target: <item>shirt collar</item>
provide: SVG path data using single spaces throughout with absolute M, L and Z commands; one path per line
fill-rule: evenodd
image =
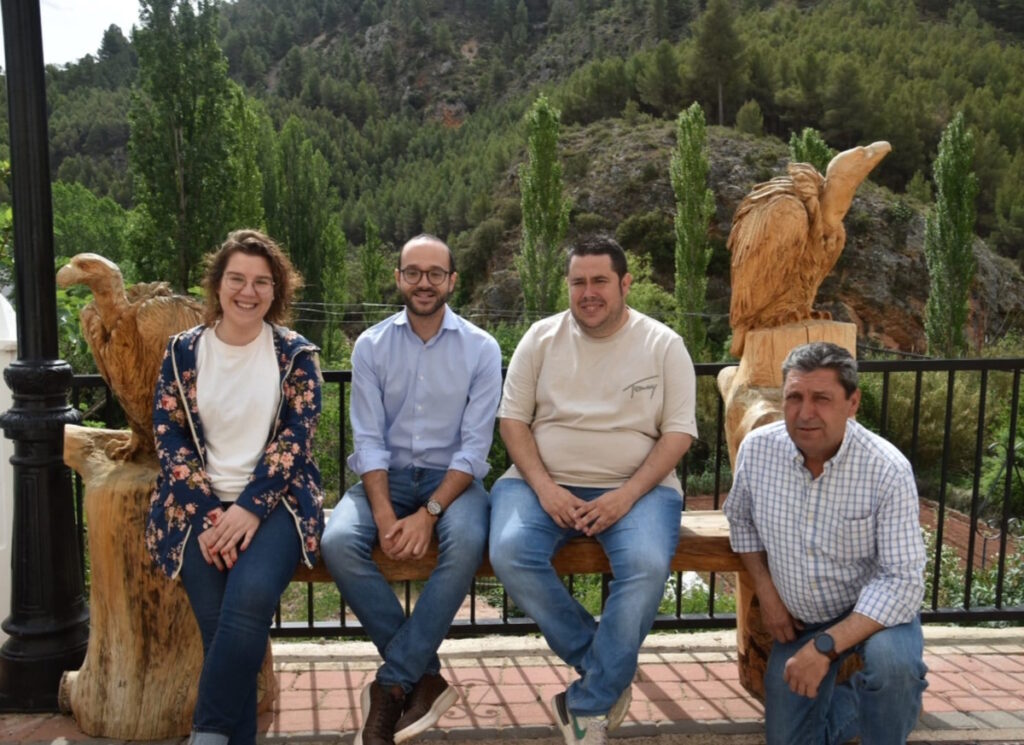
M 456 315 L 446 303 L 441 326 L 438 333 L 434 338 L 438 338 L 444 330 L 448 330 L 457 331 L 461 329 Z M 399 314 L 394 318 L 394 324 L 401 326 L 409 326 L 408 311 L 407 307 L 403 307 Z

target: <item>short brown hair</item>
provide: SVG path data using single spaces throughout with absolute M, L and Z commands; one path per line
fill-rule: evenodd
M 244 229 L 231 232 L 218 250 L 207 255 L 205 259 L 205 272 L 202 283 L 206 299 L 205 324 L 211 327 L 224 313 L 220 304 L 218 294 L 226 266 L 232 255 L 239 252 L 252 256 L 260 256 L 266 259 L 270 267 L 274 286 L 274 298 L 264 320 L 274 324 L 288 324 L 291 319 L 291 307 L 295 294 L 303 285 L 303 280 L 284 251 L 272 238 L 257 230 Z

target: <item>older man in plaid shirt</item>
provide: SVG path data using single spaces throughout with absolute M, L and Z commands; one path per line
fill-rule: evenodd
M 730 523 L 731 542 L 754 581 L 765 626 L 774 640 L 765 676 L 766 739 L 769 745 L 842 743 L 859 734 L 863 745 L 903 744 L 918 720 L 926 673 L 919 610 L 923 598 L 925 553 L 920 530 L 917 489 L 909 462 L 894 446 L 852 420 L 860 401 L 855 360 L 844 348 L 819 341 L 793 349 L 783 365 L 784 420 L 755 430 L 744 439 L 737 454 L 734 484 L 724 508 Z M 856 650 L 865 666 L 844 684 L 835 684 L 840 660 Z

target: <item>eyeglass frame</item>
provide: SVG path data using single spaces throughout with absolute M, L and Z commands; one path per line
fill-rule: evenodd
M 250 280 L 243 274 L 225 272 L 222 278 L 222 282 L 227 288 L 233 292 L 240 292 L 244 290 L 246 286 L 251 284 L 255 293 L 262 296 L 273 295 L 276 284 L 272 278 L 263 276 Z
M 454 272 L 435 267 L 425 271 L 415 267 L 407 267 L 397 269 L 398 273 L 407 284 L 412 285 L 418 284 L 422 277 L 426 276 L 429 284 L 436 287 L 442 285 Z M 429 276 L 433 273 L 441 273 L 442 275 L 436 282 Z M 407 273 L 415 273 L 415 279 L 410 279 Z

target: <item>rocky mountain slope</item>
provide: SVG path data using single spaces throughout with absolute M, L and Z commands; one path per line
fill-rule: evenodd
M 860 188 L 845 222 L 848 240 L 839 261 L 819 291 L 816 307 L 827 310 L 838 320 L 856 322 L 861 343 L 920 354 L 926 352 L 923 315 L 930 283 L 923 252 L 926 207 L 867 181 Z M 599 229 L 613 232 L 632 216 L 652 214 L 670 231 L 675 202 L 667 170 L 675 140 L 673 123 L 650 119 L 634 123 L 616 119 L 562 131 L 561 152 L 567 194 L 573 201 L 573 231 Z M 708 130 L 711 187 L 718 207 L 709 234 L 715 252 L 709 268 L 708 319 L 710 336 L 721 341 L 728 335 L 729 259 L 725 246 L 735 208 L 755 184 L 785 172 L 789 149 L 775 138 L 754 138 L 729 129 L 713 127 Z M 974 247 L 978 262 L 971 302 L 971 336 L 977 345 L 1024 327 L 1024 278 L 1015 263 L 992 253 L 980 239 Z M 489 279 L 476 287 L 470 309 L 484 313 L 514 304 L 520 293 L 515 273 L 507 270 L 519 245 L 520 231 L 515 227 L 506 231 L 491 261 Z M 515 171 L 510 171 L 503 194 L 506 202 L 517 199 Z M 652 254 L 658 279 L 671 286 L 671 269 L 658 273 L 658 256 Z M 649 246 L 626 246 L 634 251 L 654 253 Z

